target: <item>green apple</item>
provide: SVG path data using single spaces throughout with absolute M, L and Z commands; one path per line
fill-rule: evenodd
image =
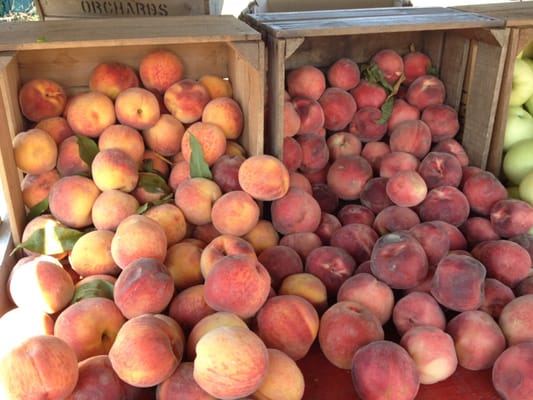
M 509 101 L 509 106 L 522 106 L 533 94 L 533 69 L 525 58 L 517 58 L 514 65 L 512 81 L 512 86 Z
M 521 181 L 529 172 L 533 170 L 533 139 L 524 139 L 512 145 L 503 157 L 502 168 L 504 174 L 512 184 L 519 185 Z
M 504 135 L 503 150 L 507 151 L 515 142 L 525 139 L 533 138 L 533 116 L 521 106 L 511 106 L 508 110 L 505 133 Z
M 533 205 L 533 171 L 531 171 L 523 177 L 519 184 L 518 189 L 520 199 L 521 199 L 528 202 L 529 204 Z

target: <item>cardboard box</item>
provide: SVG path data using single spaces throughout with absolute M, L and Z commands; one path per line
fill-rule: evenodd
M 240 17 L 263 34 L 268 53 L 267 79 L 269 107 L 266 142 L 266 151 L 277 156 L 281 156 L 283 137 L 283 103 L 286 71 L 307 64 L 325 68 L 341 57 L 348 57 L 359 63 L 367 62 L 374 53 L 383 48 L 391 48 L 405 55 L 411 45 L 429 55 L 447 89 L 447 103 L 460 112 L 461 131 L 457 137 L 468 151 L 471 163 L 484 168 L 487 164 L 491 138 L 507 49 L 509 30 L 504 28 L 504 22 L 497 18 L 443 8 L 400 7 L 351 10 L 307 11 L 309 12 L 250 14 Z
M 261 154 L 263 150 L 265 63 L 264 44 L 259 33 L 233 16 L 191 16 L 187 17 L 154 17 L 139 19 L 133 24 L 130 18 L 103 19 L 58 20 L 20 24 L 0 24 L 0 109 L 0 128 L 3 133 L 0 137 L 0 176 L 5 192 L 13 243 L 19 244 L 26 221 L 26 210 L 23 204 L 20 186 L 21 175 L 15 164 L 11 141 L 17 133 L 28 128 L 21 114 L 18 103 L 18 91 L 23 83 L 33 78 L 42 77 L 53 79 L 63 85 L 69 94 L 88 89 L 88 75 L 99 62 L 117 60 L 137 68 L 142 57 L 155 48 L 167 48 L 177 53 L 183 61 L 186 77 L 195 78 L 207 73 L 229 78 L 232 82 L 234 98 L 241 104 L 245 118 L 245 127 L 240 141 L 250 154 Z
M 255 14 L 255 13 L 276 12 L 289 12 L 300 11 L 323 10 L 347 9 L 368 8 L 411 6 L 410 0 L 333 0 L 329 1 L 319 0 L 298 0 L 294 1 L 278 0 L 256 0 L 249 3 L 245 12 Z

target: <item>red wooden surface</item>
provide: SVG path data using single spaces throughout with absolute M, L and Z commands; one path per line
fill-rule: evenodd
M 353 387 L 350 371 L 337 368 L 327 360 L 321 352 L 316 343 L 306 357 L 297 362 L 305 376 L 306 386 L 304 400 L 359 400 Z M 430 385 L 421 385 L 416 400 L 499 400 L 500 398 L 491 384 L 491 370 L 471 371 L 459 367 L 453 376 L 444 381 Z

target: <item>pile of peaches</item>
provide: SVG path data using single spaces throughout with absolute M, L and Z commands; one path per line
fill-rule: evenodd
M 26 226 L 20 250 L 23 254 L 10 273 L 6 289 L 15 307 L 0 318 L 0 392 L 3 398 L 112 399 L 302 399 L 306 381 L 298 364 L 316 344 L 332 365 L 351 371 L 355 396 L 371 400 L 392 392 L 397 400 L 414 399 L 420 387 L 448 379 L 459 366 L 472 370 L 492 369 L 494 389 L 505 399 L 522 399 L 532 388 L 530 360 L 533 354 L 532 206 L 511 197 L 496 176 L 471 164 L 458 138 L 460 123 L 456 110 L 446 104 L 446 89 L 424 53 L 412 50 L 403 54 L 383 48 L 362 65 L 344 57 L 322 69 L 308 64 L 286 72 L 283 156 L 251 155 L 238 143 L 246 122 L 240 104 L 232 97 L 232 81 L 212 74 L 190 79 L 178 54 L 161 48 L 148 53 L 135 68 L 118 62 L 102 62 L 92 70 L 86 91 L 70 94 L 57 82 L 44 78 L 24 82 L 19 93 L 20 110 L 32 127 L 14 136 L 13 147 L 16 164 L 23 174 L 21 187 L 24 203 L 32 218 Z

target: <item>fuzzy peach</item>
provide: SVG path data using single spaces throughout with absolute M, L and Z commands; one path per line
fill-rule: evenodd
M 109 189 L 101 192 L 94 201 L 91 212 L 92 221 L 94 226 L 98 229 L 115 231 L 121 221 L 127 217 L 136 213 L 136 212 L 139 207 L 139 203 L 135 197 L 130 194 L 117 189 Z
M 100 62 L 94 67 L 89 76 L 89 89 L 92 91 L 96 91 L 104 93 L 113 100 L 115 100 L 119 93 L 127 88 L 139 86 L 139 79 L 137 73 L 133 67 L 121 62 Z
M 177 186 L 174 199 L 175 203 L 181 210 L 184 214 L 187 221 L 192 224 L 197 225 L 202 225 L 211 222 L 211 213 L 213 205 L 217 199 L 222 196 L 222 192 L 219 186 L 213 181 L 209 179 L 200 177 L 186 179 Z
M 17 133 L 12 141 L 15 163 L 18 168 L 24 173 L 38 175 L 49 171 L 55 168 L 58 155 L 58 146 L 52 137 L 43 129 L 33 128 L 28 130 Z
M 46 118 L 59 116 L 63 113 L 67 100 L 67 96 L 65 90 L 61 84 L 53 80 L 44 78 L 35 78 L 24 83 L 21 87 L 18 94 L 18 100 L 23 116 L 32 122 L 37 122 Z
M 115 105 L 109 97 L 100 92 L 90 91 L 77 94 L 70 98 L 66 112 L 66 119 L 74 132 L 92 138 L 97 138 L 105 128 L 116 123 Z
M 141 87 L 133 87 L 123 90 L 119 94 L 115 100 L 115 111 L 117 119 L 121 124 L 140 130 L 146 129 L 156 124 L 160 117 L 160 107 L 158 99 L 153 93 L 146 89 Z
M 182 79 L 184 72 L 184 67 L 181 58 L 171 50 L 163 49 L 156 49 L 151 51 L 141 59 L 139 67 L 139 76 L 143 86 L 150 90 L 154 90 L 160 93 L 164 93 L 166 89 L 178 80 Z
M 46 199 L 47 199 L 51 186 L 60 179 L 59 171 L 55 168 L 51 170 L 37 175 L 29 174 L 24 175 L 21 181 L 21 191 L 24 205 L 29 209 L 32 208 Z
M 142 134 L 138 130 L 126 125 L 120 124 L 114 124 L 104 129 L 98 139 L 98 147 L 100 151 L 112 148 L 120 149 L 129 155 L 135 162 L 138 167 L 141 167 L 145 149 L 145 145 Z
M 200 83 L 196 80 L 188 78 L 184 78 L 173 83 L 165 90 L 163 98 L 165 106 L 171 114 L 184 124 L 189 124 L 201 120 L 203 111 L 206 105 L 211 99 L 208 91 L 205 86 Z

